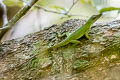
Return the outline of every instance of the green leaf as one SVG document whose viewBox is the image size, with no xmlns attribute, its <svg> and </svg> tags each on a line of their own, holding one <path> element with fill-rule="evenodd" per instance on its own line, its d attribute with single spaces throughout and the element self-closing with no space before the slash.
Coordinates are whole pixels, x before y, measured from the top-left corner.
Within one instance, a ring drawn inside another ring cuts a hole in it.
<svg viewBox="0 0 120 80">
<path fill-rule="evenodd" d="M 85 4 L 86 3 L 91 4 L 92 2 L 92 0 L 80 0 L 81 2 L 81 3 Z"/>
<path fill-rule="evenodd" d="M 57 11 L 61 11 L 61 10 L 65 12 L 66 12 L 66 9 L 65 8 L 60 6 L 55 5 L 50 7 L 53 8 L 57 10 Z"/>
<path fill-rule="evenodd" d="M 85 1 L 86 0 L 80 0 L 82 4 L 83 3 L 84 5 Z"/>
<path fill-rule="evenodd" d="M 4 3 L 8 6 L 17 6 L 22 7 L 23 3 L 22 1 L 16 0 L 4 0 Z"/>
<path fill-rule="evenodd" d="M 39 0 L 37 4 L 39 4 L 41 6 L 46 6 L 52 2 L 54 0 Z"/>
</svg>

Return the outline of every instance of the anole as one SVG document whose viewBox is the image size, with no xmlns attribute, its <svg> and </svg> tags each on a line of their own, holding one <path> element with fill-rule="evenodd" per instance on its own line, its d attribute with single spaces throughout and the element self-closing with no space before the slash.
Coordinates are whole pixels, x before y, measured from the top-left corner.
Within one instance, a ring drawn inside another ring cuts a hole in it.
<svg viewBox="0 0 120 80">
<path fill-rule="evenodd" d="M 49 51 L 49 49 L 58 48 L 64 46 L 72 42 L 79 42 L 76 40 L 80 38 L 84 35 L 88 38 L 89 38 L 88 33 L 90 29 L 93 24 L 94 23 L 101 17 L 104 12 L 116 10 L 120 10 L 120 8 L 112 7 L 106 7 L 108 8 L 103 8 L 99 11 L 100 13 L 101 14 L 91 16 L 87 22 L 85 23 L 87 24 L 85 24 L 81 27 L 75 31 L 64 40 L 61 42 L 55 45 L 48 48 Z"/>
<path fill-rule="evenodd" d="M 49 49 L 58 48 L 66 45 L 72 42 L 79 42 L 76 40 L 80 38 L 84 35 L 88 38 L 89 38 L 88 34 L 89 30 L 93 24 L 94 23 L 103 15 L 101 14 L 97 14 L 99 15 L 94 15 L 91 17 L 89 19 L 86 23 L 87 24 L 85 24 L 81 27 L 75 31 L 64 40 L 61 42 L 53 46 L 48 48 Z"/>
</svg>

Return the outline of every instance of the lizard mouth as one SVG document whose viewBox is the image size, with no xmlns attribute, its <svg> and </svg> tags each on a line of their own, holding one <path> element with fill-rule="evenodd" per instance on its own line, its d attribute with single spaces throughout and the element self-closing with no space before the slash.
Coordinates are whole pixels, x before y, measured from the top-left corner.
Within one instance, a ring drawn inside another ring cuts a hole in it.
<svg viewBox="0 0 120 80">
<path fill-rule="evenodd" d="M 95 21 L 101 17 L 102 15 L 103 14 L 99 14 L 97 15 L 93 15 L 93 20 L 95 20 Z"/>
</svg>

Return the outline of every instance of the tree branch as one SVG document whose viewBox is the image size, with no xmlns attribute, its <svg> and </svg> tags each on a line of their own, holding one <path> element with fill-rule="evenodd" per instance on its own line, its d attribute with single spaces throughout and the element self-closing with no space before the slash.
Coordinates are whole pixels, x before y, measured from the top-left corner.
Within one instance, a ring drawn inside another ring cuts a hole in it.
<svg viewBox="0 0 120 80">
<path fill-rule="evenodd" d="M 75 0 L 77 1 L 73 0 L 73 2 L 71 6 L 67 12 L 64 14 L 68 14 L 74 6 L 79 0 Z"/>
<path fill-rule="evenodd" d="M 65 15 L 70 16 L 83 16 L 83 15 L 71 14 L 67 14 L 70 12 L 63 13 L 55 11 L 49 10 L 40 6 L 41 5 L 36 5 L 34 6 L 45 11 L 45 12 L 49 12 L 52 13 Z M 84 17 L 89 17 L 87 16 L 86 16 Z"/>
<path fill-rule="evenodd" d="M 5 3 L 4 5 L 3 0 L 0 0 L 0 4 L 3 10 L 3 26 L 8 23 L 7 13 L 7 9 Z"/>
<path fill-rule="evenodd" d="M 39 0 L 31 0 L 21 9 L 20 10 L 8 23 L 9 24 L 7 24 L 1 28 L 0 27 L 1 32 L 0 37 L 2 37 L 6 31 L 7 31 L 11 28 L 12 28 L 13 25 L 16 24 L 17 21 L 28 12 L 28 10 Z"/>
</svg>

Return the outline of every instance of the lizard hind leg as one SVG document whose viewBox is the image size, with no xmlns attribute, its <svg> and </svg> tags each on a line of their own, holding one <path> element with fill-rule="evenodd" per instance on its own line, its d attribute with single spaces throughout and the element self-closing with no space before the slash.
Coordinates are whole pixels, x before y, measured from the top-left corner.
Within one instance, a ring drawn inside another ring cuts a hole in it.
<svg viewBox="0 0 120 80">
<path fill-rule="evenodd" d="M 81 43 L 79 42 L 81 41 L 76 40 L 72 40 L 69 42 L 74 44 L 72 45 L 75 46 Z"/>
<path fill-rule="evenodd" d="M 88 30 L 85 34 L 86 38 L 89 39 L 90 39 L 89 35 L 88 34 Z"/>
</svg>

